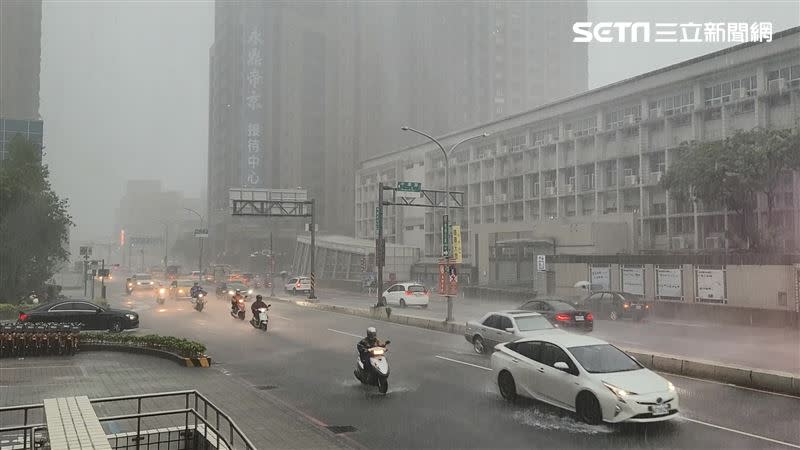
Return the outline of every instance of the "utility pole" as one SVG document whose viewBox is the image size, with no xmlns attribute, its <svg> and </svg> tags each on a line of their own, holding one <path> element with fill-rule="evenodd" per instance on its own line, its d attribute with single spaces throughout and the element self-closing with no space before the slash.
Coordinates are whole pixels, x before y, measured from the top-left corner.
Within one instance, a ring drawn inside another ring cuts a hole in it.
<svg viewBox="0 0 800 450">
<path fill-rule="evenodd" d="M 383 284 L 383 274 L 385 246 L 383 240 L 383 191 L 384 187 L 383 182 L 379 182 L 378 187 L 378 205 L 376 211 L 376 230 L 377 234 L 376 239 L 376 258 L 377 286 L 376 290 L 377 296 L 377 301 L 376 306 L 385 306 L 382 300 Z"/>
<path fill-rule="evenodd" d="M 168 264 L 168 224 L 164 222 L 165 229 L 165 233 L 164 254 L 164 276 L 166 276 Z"/>
<path fill-rule="evenodd" d="M 105 300 L 106 298 L 106 287 L 104 283 L 105 275 L 105 259 L 101 259 L 101 273 L 103 274 L 101 277 L 101 298 Z"/>
<path fill-rule="evenodd" d="M 141 272 L 145 272 L 144 255 L 144 248 L 143 246 L 140 250 L 140 256 L 141 254 L 140 262 L 140 266 Z"/>
<path fill-rule="evenodd" d="M 270 231 L 270 278 L 271 292 L 269 296 L 274 297 L 275 293 L 274 288 L 274 280 L 275 262 L 273 244 L 273 233 L 274 232 Z"/>
<path fill-rule="evenodd" d="M 87 287 L 88 279 L 87 281 L 88 261 L 88 255 L 84 254 L 84 268 L 83 272 L 84 286 L 84 297 L 88 296 L 87 295 Z"/>
<path fill-rule="evenodd" d="M 310 278 L 311 282 L 310 287 L 309 299 L 316 299 L 315 290 L 315 257 L 316 249 L 315 236 L 316 232 L 315 230 L 316 226 L 315 221 L 315 199 L 310 199 L 310 216 L 311 220 L 310 227 L 310 245 L 311 249 L 310 256 L 310 266 L 311 264 Z"/>
</svg>

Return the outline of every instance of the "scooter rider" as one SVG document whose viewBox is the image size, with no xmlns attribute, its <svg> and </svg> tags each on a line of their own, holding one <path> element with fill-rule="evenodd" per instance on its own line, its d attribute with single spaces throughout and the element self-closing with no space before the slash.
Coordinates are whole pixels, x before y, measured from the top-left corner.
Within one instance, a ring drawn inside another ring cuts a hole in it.
<svg viewBox="0 0 800 450">
<path fill-rule="evenodd" d="M 193 298 L 197 298 L 198 294 L 203 291 L 202 290 L 202 289 L 198 282 L 194 282 L 194 283 L 190 291 L 190 296 Z"/>
<path fill-rule="evenodd" d="M 234 310 L 238 309 L 238 301 L 243 298 L 241 291 L 237 289 L 235 293 L 231 298 L 231 309 Z"/>
<path fill-rule="evenodd" d="M 268 306 L 263 302 L 263 298 L 260 294 L 256 296 L 256 300 L 251 306 L 251 311 L 253 315 L 253 320 L 256 324 L 259 319 L 259 308 L 265 308 Z"/>
<path fill-rule="evenodd" d="M 363 339 L 357 344 L 357 349 L 362 362 L 365 368 L 369 366 L 369 356 L 368 349 L 375 347 L 382 347 L 385 345 L 377 337 L 377 331 L 375 327 L 367 327 L 367 336 Z"/>
</svg>

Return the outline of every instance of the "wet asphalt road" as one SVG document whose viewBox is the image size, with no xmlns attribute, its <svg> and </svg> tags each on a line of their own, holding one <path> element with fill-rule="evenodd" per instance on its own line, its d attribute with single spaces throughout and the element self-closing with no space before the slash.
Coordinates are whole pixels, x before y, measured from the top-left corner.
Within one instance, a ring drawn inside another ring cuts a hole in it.
<svg viewBox="0 0 800 450">
<path fill-rule="evenodd" d="M 213 369 L 270 389 L 272 393 L 317 422 L 327 425 L 348 425 L 357 428 L 349 437 L 367 448 L 688 448 L 694 449 L 743 448 L 800 448 L 800 399 L 674 376 L 667 376 L 678 388 L 683 410 L 681 419 L 661 424 L 645 424 L 588 426 L 576 421 L 572 414 L 529 400 L 512 406 L 501 400 L 488 367 L 488 357 L 472 354 L 469 344 L 460 336 L 332 313 L 309 310 L 282 303 L 273 304 L 270 329 L 266 334 L 228 315 L 226 302 L 214 299 L 213 293 L 206 310 L 198 314 L 187 301 L 169 301 L 164 305 L 157 305 L 151 296 L 117 297 L 111 303 L 140 312 L 142 333 L 172 334 L 204 341 L 216 364 Z M 373 387 L 362 387 L 353 376 L 355 344 L 368 325 L 377 325 L 381 338 L 393 340 L 388 357 L 391 369 L 389 394 L 381 397 Z"/>
</svg>

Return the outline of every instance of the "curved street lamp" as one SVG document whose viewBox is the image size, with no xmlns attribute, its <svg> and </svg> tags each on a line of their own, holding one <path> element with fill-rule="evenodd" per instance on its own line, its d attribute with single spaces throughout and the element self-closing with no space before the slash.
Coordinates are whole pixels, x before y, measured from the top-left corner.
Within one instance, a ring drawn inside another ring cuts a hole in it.
<svg viewBox="0 0 800 450">
<path fill-rule="evenodd" d="M 445 165 L 445 216 L 443 229 L 449 234 L 450 230 L 449 222 L 450 218 L 450 211 L 449 200 L 450 196 L 449 173 L 449 157 L 459 145 L 472 140 L 489 137 L 491 133 L 484 133 L 463 139 L 450 147 L 447 151 L 444 147 L 436 138 L 425 132 L 406 126 L 400 128 L 404 131 L 410 131 L 425 137 L 437 145 L 443 154 Z M 448 292 L 446 296 L 447 302 L 447 314 L 446 321 L 453 321 L 453 308 L 452 299 Z M 450 248 L 448 247 L 446 254 L 443 254 L 444 257 L 449 259 L 450 255 Z M 443 234 L 442 239 L 444 243 L 445 236 Z"/>
</svg>

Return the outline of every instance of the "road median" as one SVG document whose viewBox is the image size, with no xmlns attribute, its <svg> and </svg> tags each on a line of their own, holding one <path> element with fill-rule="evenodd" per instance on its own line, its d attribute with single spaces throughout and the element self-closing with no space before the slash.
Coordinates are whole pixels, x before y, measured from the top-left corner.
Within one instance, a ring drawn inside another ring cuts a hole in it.
<svg viewBox="0 0 800 450">
<path fill-rule="evenodd" d="M 624 349 L 646 367 L 656 371 L 719 382 L 744 387 L 800 397 L 800 374 L 728 365 L 716 362 L 685 358 L 681 356 L 665 354 L 637 349 Z M 270 297 L 274 301 L 289 303 L 302 307 L 362 317 L 437 331 L 463 335 L 465 331 L 465 325 L 414 316 L 395 314 L 391 307 L 368 308 L 356 308 L 277 297 Z"/>
</svg>

